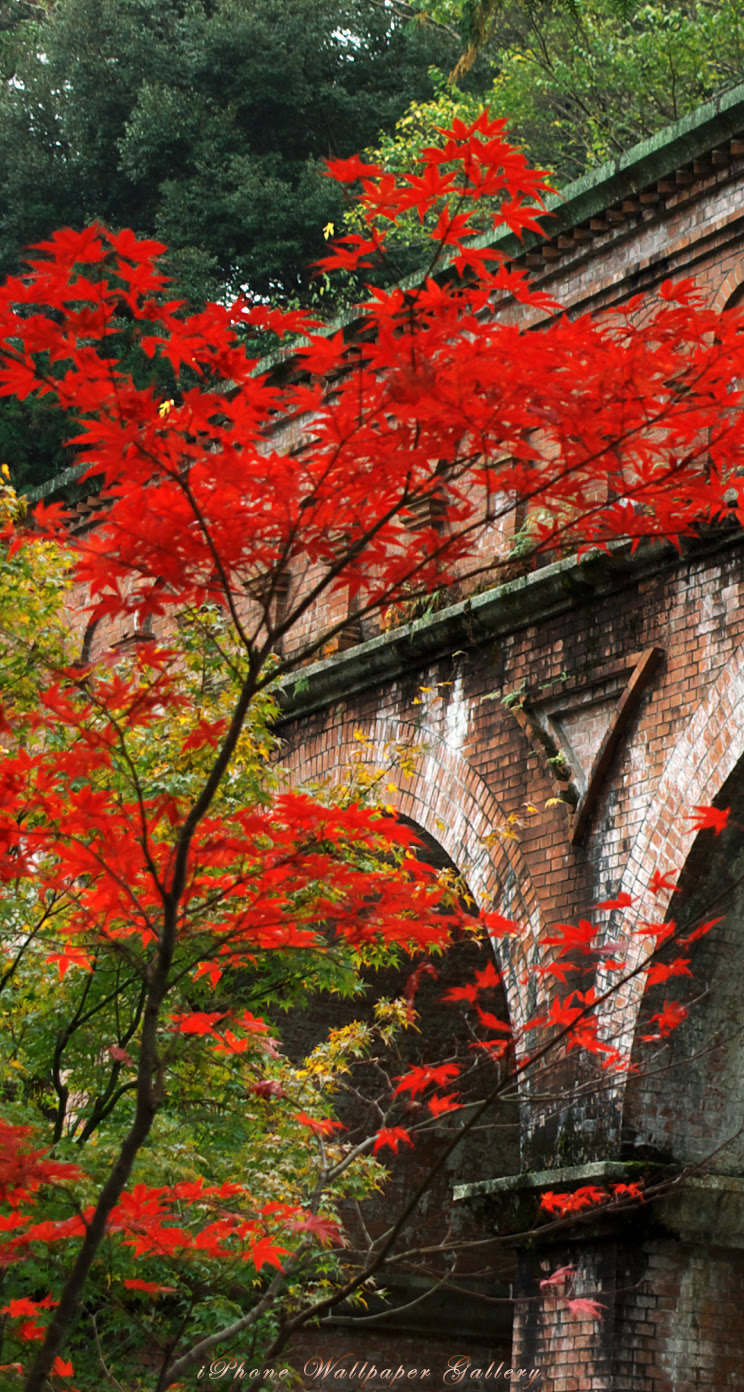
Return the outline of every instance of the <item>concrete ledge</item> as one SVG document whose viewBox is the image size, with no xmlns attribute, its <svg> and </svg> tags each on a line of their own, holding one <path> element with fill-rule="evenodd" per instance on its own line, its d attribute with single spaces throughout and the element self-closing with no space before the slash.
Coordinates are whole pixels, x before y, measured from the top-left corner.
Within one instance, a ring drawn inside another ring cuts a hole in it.
<svg viewBox="0 0 744 1392">
<path fill-rule="evenodd" d="M 276 689 L 282 713 L 277 725 L 322 710 L 336 702 L 396 680 L 442 657 L 492 642 L 514 632 L 538 625 L 581 604 L 588 604 L 636 584 L 649 576 L 666 572 L 744 543 L 744 529 L 719 530 L 683 547 L 682 556 L 670 543 L 640 545 L 633 555 L 628 544 L 613 547 L 607 552 L 594 552 L 582 558 L 570 557 L 485 592 L 306 667 L 281 680 Z"/>
<path fill-rule="evenodd" d="M 671 1186 L 667 1193 L 635 1208 L 633 1216 L 647 1237 L 662 1236 L 705 1246 L 744 1250 L 744 1177 L 711 1174 L 682 1177 L 675 1181 L 668 1165 L 654 1165 L 652 1169 L 655 1182 L 667 1175 Z M 499 1201 L 514 1196 L 524 1199 L 546 1190 L 570 1190 L 581 1185 L 624 1182 L 638 1177 L 640 1171 L 648 1172 L 649 1166 L 643 1162 L 598 1161 L 576 1166 L 505 1176 L 453 1187 L 453 1200 L 474 1203 L 490 1213 L 489 1198 L 493 1203 L 493 1216 L 499 1215 Z M 581 1216 L 583 1230 L 594 1221 L 602 1227 L 613 1223 L 615 1216 L 612 1207 L 601 1210 L 585 1210 Z M 621 1220 L 627 1226 L 627 1210 Z"/>
<path fill-rule="evenodd" d="M 737 1176 L 704 1175 L 688 1178 L 680 1182 L 679 1187 L 661 1199 L 653 1208 L 654 1217 L 666 1231 L 683 1241 L 690 1241 L 712 1246 L 744 1250 L 744 1178 Z"/>
<path fill-rule="evenodd" d="M 491 1195 L 498 1196 L 518 1192 L 570 1187 L 585 1183 L 615 1181 L 622 1182 L 632 1170 L 637 1170 L 638 1165 L 616 1161 L 600 1161 L 539 1172 L 527 1172 L 466 1184 L 456 1185 L 453 1190 L 453 1201 L 463 1201 Z"/>
</svg>

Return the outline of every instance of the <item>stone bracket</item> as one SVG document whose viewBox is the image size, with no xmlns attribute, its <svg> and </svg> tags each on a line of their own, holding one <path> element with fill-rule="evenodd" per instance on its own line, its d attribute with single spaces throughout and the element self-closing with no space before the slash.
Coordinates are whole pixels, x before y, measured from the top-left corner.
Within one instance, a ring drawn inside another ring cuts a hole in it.
<svg viewBox="0 0 744 1392">
<path fill-rule="evenodd" d="M 573 811 L 569 828 L 569 839 L 573 845 L 582 840 L 596 806 L 608 770 L 663 652 L 659 647 L 649 647 L 595 670 L 590 677 L 559 682 L 512 707 L 512 712 L 533 746 L 545 759 L 559 795 Z"/>
</svg>

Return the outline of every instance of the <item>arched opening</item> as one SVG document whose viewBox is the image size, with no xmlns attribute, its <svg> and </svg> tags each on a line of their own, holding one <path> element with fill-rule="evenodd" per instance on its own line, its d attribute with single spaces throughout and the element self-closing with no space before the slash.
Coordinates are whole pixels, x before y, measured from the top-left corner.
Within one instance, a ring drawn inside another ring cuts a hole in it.
<svg viewBox="0 0 744 1392">
<path fill-rule="evenodd" d="M 623 1159 L 637 1162 L 628 1175 L 644 1184 L 660 1185 L 655 1202 L 642 1205 L 623 1228 L 624 1292 L 616 1313 L 617 1348 L 634 1350 L 638 1325 L 651 1318 L 654 1328 L 654 1360 L 675 1388 L 738 1386 L 744 1342 L 741 1321 L 736 1313 L 744 1274 L 742 1232 L 744 1209 L 744 1020 L 741 987 L 744 970 L 744 759 L 740 759 L 715 798 L 715 806 L 732 808 L 728 825 L 717 837 L 712 830 L 701 831 L 693 842 L 667 909 L 666 920 L 675 922 L 683 939 L 711 920 L 722 919 L 696 940 L 669 944 L 659 956 L 663 963 L 681 957 L 694 975 L 676 975 L 647 989 L 639 1013 L 632 1063 L 639 1071 L 630 1075 L 625 1096 Z M 659 1015 L 672 1000 L 688 1011 L 683 1023 L 666 1037 L 643 1039 L 660 1033 Z"/>
<path fill-rule="evenodd" d="M 426 1179 L 429 1183 L 406 1222 L 396 1247 L 411 1256 L 385 1265 L 377 1276 L 387 1299 L 366 1296 L 366 1307 L 340 1307 L 324 1322 L 322 1337 L 308 1334 L 292 1346 L 294 1358 L 322 1355 L 324 1360 L 353 1351 L 353 1360 L 389 1366 L 394 1340 L 396 1366 L 445 1366 L 453 1351 L 465 1346 L 476 1366 L 511 1362 L 515 1254 L 495 1237 L 466 1203 L 452 1201 L 454 1186 L 519 1170 L 519 1110 L 515 1096 L 496 1102 L 458 1144 L 451 1146 L 477 1100 L 488 1094 L 497 1080 L 496 1066 L 484 1051 L 475 1050 L 477 1014 L 465 1001 L 442 999 L 494 960 L 491 948 L 463 934 L 444 956 L 401 955 L 397 963 L 365 972 L 366 990 L 362 998 L 345 999 L 323 994 L 305 1017 L 292 1017 L 282 1032 L 289 1053 L 298 1057 L 318 1038 L 355 1020 L 371 1018 L 377 999 L 406 999 L 416 1013 L 415 1026 L 404 1033 L 390 1056 L 375 1059 L 356 1082 L 358 1095 L 340 1106 L 352 1143 L 359 1124 L 374 1131 L 374 1103 L 390 1093 L 390 1083 L 416 1066 L 454 1060 L 462 1070 L 456 1084 L 467 1106 L 431 1118 L 426 1093 L 402 1097 L 395 1123 L 417 1132 L 415 1148 L 379 1154 L 390 1175 L 379 1195 L 359 1213 L 348 1212 L 349 1230 L 356 1247 L 361 1222 L 373 1238 L 387 1231 Z M 456 877 L 456 867 L 439 842 L 421 826 L 405 817 L 420 842 L 418 855 L 427 863 Z M 509 1019 L 504 985 L 496 983 L 483 1003 L 502 1019 Z"/>
<path fill-rule="evenodd" d="M 666 914 L 685 938 L 701 925 L 715 919 L 722 919 L 695 941 L 670 946 L 661 959 L 682 958 L 692 975 L 675 976 L 645 991 L 632 1059 L 639 1073 L 631 1073 L 626 1094 L 623 1135 L 627 1157 L 652 1158 L 682 1166 L 710 1161 L 709 1168 L 720 1175 L 744 1175 L 744 1007 L 741 1000 L 744 975 L 744 763 L 741 759 L 715 799 L 716 806 L 731 809 L 727 827 L 717 836 L 711 829 L 700 832 L 694 841 Z M 680 1003 L 688 1018 L 664 1040 L 644 1042 L 658 1028 L 652 1021 L 668 1000 Z"/>
</svg>

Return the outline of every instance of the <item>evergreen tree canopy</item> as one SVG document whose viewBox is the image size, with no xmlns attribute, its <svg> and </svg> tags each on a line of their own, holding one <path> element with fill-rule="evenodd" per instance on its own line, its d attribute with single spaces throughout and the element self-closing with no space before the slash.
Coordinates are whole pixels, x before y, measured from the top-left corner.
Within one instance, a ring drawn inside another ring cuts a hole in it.
<svg viewBox="0 0 744 1392">
<path fill-rule="evenodd" d="M 322 228 L 341 214 L 338 194 L 322 174 L 323 158 L 350 155 L 392 126 L 410 101 L 430 95 L 429 64 L 453 62 L 458 53 L 452 37 L 440 37 L 431 25 L 412 25 L 385 6 L 366 0 L 59 0 L 54 8 L 5 35 L 4 68 L 12 73 L 0 97 L 0 271 L 16 271 L 24 248 L 65 223 L 77 228 L 96 218 L 163 239 L 171 248 L 171 267 L 189 298 L 196 302 L 248 285 L 253 293 L 303 297 L 309 287 L 309 264 L 324 252 Z"/>
<path fill-rule="evenodd" d="M 0 273 L 17 273 L 30 246 L 65 224 L 78 230 L 95 219 L 165 241 L 175 293 L 196 305 L 248 289 L 255 295 L 303 302 L 314 295 L 312 263 L 326 250 L 322 228 L 341 219 L 343 206 L 338 186 L 324 176 L 324 158 L 349 156 L 393 126 L 410 101 L 431 95 L 430 64 L 452 65 L 458 54 L 457 37 L 370 0 L 58 0 L 54 7 L 0 0 L 0 63 L 5 80 L 0 86 Z M 0 453 L 19 489 L 38 486 L 72 463 L 59 418 L 42 403 L 6 402 L 0 406 Z"/>
</svg>

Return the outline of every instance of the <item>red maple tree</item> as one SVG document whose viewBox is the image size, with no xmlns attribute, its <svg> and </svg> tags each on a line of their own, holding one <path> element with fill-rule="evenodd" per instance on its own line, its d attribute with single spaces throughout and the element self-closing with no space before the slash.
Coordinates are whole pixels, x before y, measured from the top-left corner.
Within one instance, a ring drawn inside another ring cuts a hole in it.
<svg viewBox="0 0 744 1392">
<path fill-rule="evenodd" d="M 39 507 L 32 532 L 5 526 L 7 556 L 36 537 L 57 537 L 100 633 L 126 620 L 142 641 L 47 673 L 31 714 L 6 703 L 0 791 L 0 879 L 11 895 L 32 883 L 46 968 L 111 981 L 122 972 L 136 982 L 137 1008 L 107 1039 L 107 1088 L 72 1101 L 64 1066 L 54 1073 L 57 1101 L 82 1140 L 93 1137 L 116 1103 L 125 1118 L 107 1173 L 93 1189 L 79 1166 L 52 1157 L 61 1133 L 2 1123 L 2 1256 L 14 1272 L 44 1244 L 65 1244 L 64 1278 L 52 1303 L 31 1260 L 32 1288 L 4 1307 L 21 1347 L 40 1342 L 23 1373 L 25 1392 L 40 1392 L 48 1377 L 73 1387 L 73 1365 L 62 1357 L 104 1241 L 124 1247 L 138 1272 L 122 1282 L 132 1293 L 167 1293 L 172 1287 L 146 1275 L 204 1259 L 268 1275 L 249 1313 L 224 1321 L 217 1334 L 170 1347 L 157 1376 L 159 1392 L 269 1309 L 312 1251 L 342 1242 L 333 1214 L 320 1200 L 256 1202 L 251 1182 L 178 1179 L 154 1185 L 132 1180 L 174 1076 L 195 1056 L 236 1068 L 277 1055 L 266 1021 L 219 992 L 225 980 L 255 970 L 258 957 L 441 948 L 465 914 L 414 851 L 414 837 L 402 824 L 354 801 L 334 808 L 296 791 L 225 805 L 253 711 L 276 681 L 322 650 L 354 615 L 371 618 L 434 588 L 483 574 L 498 579 L 515 505 L 526 505 L 534 552 L 687 536 L 704 523 L 741 516 L 744 440 L 738 381 L 744 379 L 744 337 L 739 313 L 714 315 L 689 281 L 602 317 L 571 320 L 482 236 L 484 206 L 494 227 L 538 228 L 547 184 L 485 115 L 469 127 L 456 123 L 412 173 L 396 178 L 358 160 L 336 162 L 330 175 L 358 190 L 370 233 L 341 238 L 322 265 L 360 274 L 384 253 L 386 229 L 411 210 L 433 225 L 431 263 L 414 286 L 369 291 L 350 332 L 246 300 L 192 314 L 171 299 L 157 262 L 162 246 L 100 228 L 59 232 L 0 294 L 0 394 L 42 397 L 71 415 L 80 459 L 99 491 L 99 523 L 83 537 L 67 534 L 63 507 Z M 458 1107 L 459 1063 L 435 1059 L 397 1076 L 386 1121 L 350 1154 L 335 1150 L 338 1120 L 293 1104 L 293 1122 L 341 1171 L 359 1156 L 411 1140 L 401 1107 L 420 1094 L 432 1118 Z M 558 1046 L 594 1054 L 605 1067 L 625 1066 L 620 1050 L 596 1031 L 596 992 L 572 990 L 523 1027 L 516 1071 L 527 1071 Z M 207 715 L 183 676 L 189 662 L 176 634 L 183 615 L 207 626 L 230 679 L 224 710 Z M 509 1025 L 480 1004 L 499 976 L 492 963 L 448 997 L 476 1007 L 484 1055 L 498 1063 L 511 1047 Z M 198 770 L 189 783 L 141 777 L 134 751 L 161 737 L 168 722 L 182 730 L 178 757 Z M 560 926 L 539 972 L 562 982 L 593 949 L 594 923 Z M 614 1197 L 591 1187 L 543 1201 L 558 1220 L 588 1204 L 636 1200 L 617 1185 Z M 380 1254 L 287 1320 L 288 1328 L 351 1293 L 381 1260 Z M 288 355 L 266 370 L 251 352 L 252 334 L 291 336 Z M 284 1092 L 278 1077 L 254 1071 L 251 1088 L 266 1105 Z M 683 1020 L 684 1009 L 671 1000 L 654 1020 L 658 1040 Z M 520 928 L 494 911 L 481 919 L 493 941 Z M 696 826 L 722 828 L 724 813 L 695 807 Z M 62 1187 L 71 1197 L 72 1217 L 47 1199 Z M 9 937 L 4 948 L 14 962 L 31 939 Z M 648 940 L 663 947 L 673 934 L 656 924 Z M 688 969 L 678 957 L 662 969 L 670 977 Z M 286 447 L 301 427 L 302 448 Z"/>
</svg>

